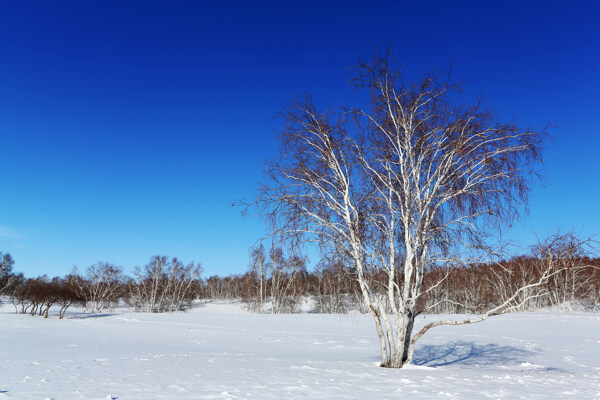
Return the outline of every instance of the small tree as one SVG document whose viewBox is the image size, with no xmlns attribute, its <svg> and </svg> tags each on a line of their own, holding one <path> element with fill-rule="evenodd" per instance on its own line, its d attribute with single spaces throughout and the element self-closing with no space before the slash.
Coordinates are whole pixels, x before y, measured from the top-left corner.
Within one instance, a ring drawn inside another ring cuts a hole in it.
<svg viewBox="0 0 600 400">
<path fill-rule="evenodd" d="M 135 274 L 137 279 L 129 285 L 130 294 L 129 299 L 136 311 L 149 312 L 163 312 L 183 310 L 190 307 L 197 294 L 198 282 L 202 269 L 200 265 L 196 265 L 192 262 L 186 266 L 175 258 L 170 260 L 165 256 L 155 256 L 143 269 L 137 268 Z"/>
<path fill-rule="evenodd" d="M 15 274 L 11 271 L 14 265 L 14 261 L 10 254 L 4 254 L 0 251 L 0 295 L 5 294 L 11 294 L 11 292 L 22 278 L 22 274 L 20 275 Z"/>
<path fill-rule="evenodd" d="M 77 304 L 82 306 L 86 306 L 86 298 L 81 292 L 79 284 L 79 279 L 73 275 L 69 275 L 64 279 L 58 279 L 55 285 L 55 289 L 57 292 L 57 302 L 60 307 L 59 314 L 59 318 L 63 319 L 68 308 L 73 305 Z"/>
<path fill-rule="evenodd" d="M 31 287 L 30 283 L 31 279 L 27 279 L 22 282 L 16 287 L 11 296 L 11 301 L 15 308 L 15 312 L 18 313 L 25 314 L 29 312 L 30 308 L 34 306 L 34 304 L 31 300 L 29 295 L 30 287 Z"/>
<path fill-rule="evenodd" d="M 247 299 L 248 307 L 261 314 L 264 313 L 264 306 L 267 286 L 266 283 L 266 277 L 267 273 L 266 268 L 266 259 L 265 250 L 262 243 L 257 247 L 252 249 L 250 253 L 250 277 L 252 283 L 257 282 L 256 288 L 251 287 L 249 288 L 252 293 L 248 293 Z"/>
<path fill-rule="evenodd" d="M 95 313 L 99 313 L 104 309 L 116 306 L 125 293 L 124 287 L 125 279 L 122 268 L 113 264 L 105 262 L 100 262 L 87 268 L 85 276 L 80 276 L 75 268 L 72 273 L 70 279 L 71 284 L 78 290 L 78 297 L 82 297 L 85 301 L 86 312 Z"/>
<path fill-rule="evenodd" d="M 306 259 L 302 257 L 294 255 L 288 258 L 285 257 L 281 248 L 273 247 L 270 252 L 267 267 L 270 277 L 270 291 L 272 307 L 272 313 L 277 314 L 286 312 L 290 313 L 296 311 L 299 304 L 299 299 L 295 290 L 295 282 L 299 275 L 306 271 Z"/>
<path fill-rule="evenodd" d="M 16 289 L 12 297 L 15 308 L 20 304 L 22 313 L 29 312 L 31 316 L 38 315 L 48 318 L 50 309 L 54 303 L 58 300 L 57 279 L 50 281 L 46 275 L 35 278 L 29 278 L 21 285 Z"/>
</svg>

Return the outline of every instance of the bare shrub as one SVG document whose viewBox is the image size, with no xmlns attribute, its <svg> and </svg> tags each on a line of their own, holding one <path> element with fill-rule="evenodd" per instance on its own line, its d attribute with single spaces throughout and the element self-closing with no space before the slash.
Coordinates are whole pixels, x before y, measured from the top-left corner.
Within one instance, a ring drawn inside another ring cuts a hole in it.
<svg viewBox="0 0 600 400">
<path fill-rule="evenodd" d="M 99 313 L 106 308 L 110 309 L 115 307 L 119 301 L 125 294 L 125 283 L 126 279 L 123 273 L 122 267 L 106 262 L 100 262 L 87 268 L 84 276 L 79 275 L 76 268 L 72 273 L 70 280 L 72 285 L 77 289 L 78 295 L 85 300 L 85 304 L 86 312 L 95 313 Z"/>
<path fill-rule="evenodd" d="M 284 313 L 292 313 L 297 311 L 300 304 L 299 292 L 295 280 L 306 271 L 306 259 L 300 256 L 295 255 L 288 258 L 285 257 L 281 248 L 272 248 L 269 255 L 269 260 L 267 267 L 270 282 L 269 287 L 272 306 L 271 310 L 273 314 Z"/>
<path fill-rule="evenodd" d="M 242 298 L 250 310 L 260 313 L 265 312 L 265 303 L 270 300 L 271 306 L 270 312 L 275 314 L 299 312 L 303 296 L 307 295 L 309 290 L 307 283 L 309 275 L 306 270 L 306 258 L 298 255 L 293 255 L 287 258 L 280 247 L 272 247 L 267 257 L 263 246 L 261 245 L 251 252 L 250 271 L 240 279 L 243 286 Z"/>
<path fill-rule="evenodd" d="M 154 256 L 144 268 L 136 268 L 135 275 L 136 279 L 130 283 L 128 300 L 135 311 L 148 312 L 165 312 L 183 310 L 190 307 L 198 292 L 198 282 L 202 270 L 200 265 L 195 265 L 191 263 L 186 266 L 175 258 L 170 260 L 165 256 Z"/>
</svg>

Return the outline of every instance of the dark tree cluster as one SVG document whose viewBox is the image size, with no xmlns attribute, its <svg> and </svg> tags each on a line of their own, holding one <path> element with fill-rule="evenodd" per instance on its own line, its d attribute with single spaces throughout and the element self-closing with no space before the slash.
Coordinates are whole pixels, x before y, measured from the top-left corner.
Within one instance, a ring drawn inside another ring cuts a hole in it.
<svg viewBox="0 0 600 400">
<path fill-rule="evenodd" d="M 80 294 L 71 275 L 64 279 L 56 277 L 52 279 L 43 276 L 41 277 L 27 279 L 17 286 L 12 295 L 11 299 L 16 311 L 25 314 L 44 316 L 48 318 L 50 308 L 56 304 L 59 308 L 59 318 L 62 319 L 70 306 L 75 304 L 84 305 L 86 300 Z"/>
</svg>

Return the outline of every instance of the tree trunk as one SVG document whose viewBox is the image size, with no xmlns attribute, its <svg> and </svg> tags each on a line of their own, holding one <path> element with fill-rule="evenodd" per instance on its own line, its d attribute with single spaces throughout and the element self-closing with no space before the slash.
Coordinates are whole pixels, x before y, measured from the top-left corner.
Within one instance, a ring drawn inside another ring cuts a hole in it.
<svg viewBox="0 0 600 400">
<path fill-rule="evenodd" d="M 406 328 L 404 333 L 403 344 L 402 359 L 402 363 L 412 363 L 412 351 L 410 351 L 410 346 L 412 333 L 414 326 L 415 313 L 409 311 L 407 316 L 408 320 Z"/>
</svg>

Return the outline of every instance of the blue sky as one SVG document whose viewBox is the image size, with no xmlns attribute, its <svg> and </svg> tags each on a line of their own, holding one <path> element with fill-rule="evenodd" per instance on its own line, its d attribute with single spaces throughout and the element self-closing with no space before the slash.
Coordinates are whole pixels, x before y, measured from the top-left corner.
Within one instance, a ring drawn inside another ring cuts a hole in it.
<svg viewBox="0 0 600 400">
<path fill-rule="evenodd" d="M 247 269 L 249 248 L 266 230 L 256 216 L 243 217 L 232 201 L 252 198 L 266 161 L 277 152 L 274 136 L 282 123 L 276 116 L 288 99 L 309 90 L 321 106 L 350 103 L 356 95 L 348 84 L 350 67 L 361 57 L 368 57 L 375 47 L 392 43 L 396 56 L 413 76 L 454 63 L 454 78 L 464 81 L 466 98 L 482 96 L 502 121 L 515 119 L 523 126 L 541 127 L 550 122 L 557 124 L 544 156 L 545 182 L 535 185 L 530 201 L 530 214 L 505 235 L 527 245 L 558 228 L 587 234 L 600 234 L 600 167 L 597 159 L 600 148 L 600 2 L 459 2 L 437 1 L 249 2 L 245 1 L 135 2 L 40 2 L 0 2 L 0 251 L 13 254 L 16 269 L 28 275 L 64 275 L 75 265 L 84 268 L 100 260 L 121 264 L 128 272 L 157 253 L 203 263 L 206 275 L 240 273 Z"/>
</svg>

